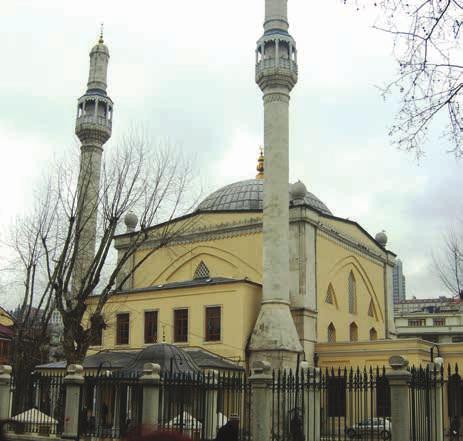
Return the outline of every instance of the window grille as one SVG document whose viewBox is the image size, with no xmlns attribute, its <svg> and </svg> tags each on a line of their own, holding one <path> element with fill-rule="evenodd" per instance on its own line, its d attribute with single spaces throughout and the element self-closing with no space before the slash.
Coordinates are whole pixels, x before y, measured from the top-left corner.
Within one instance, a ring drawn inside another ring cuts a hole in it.
<svg viewBox="0 0 463 441">
<path fill-rule="evenodd" d="M 373 300 L 370 300 L 370 303 L 368 311 L 368 315 L 371 317 L 376 318 L 375 308 L 373 302 Z"/>
<path fill-rule="evenodd" d="M 117 314 L 117 339 L 116 344 L 121 345 L 125 345 L 129 344 L 130 317 L 128 313 L 122 314 Z"/>
<path fill-rule="evenodd" d="M 158 317 L 158 311 L 146 311 L 145 313 L 144 332 L 144 336 L 145 344 L 157 343 L 157 339 Z"/>
<path fill-rule="evenodd" d="M 356 324 L 355 323 L 351 323 L 349 331 L 350 335 L 350 341 L 358 341 L 358 328 Z"/>
<path fill-rule="evenodd" d="M 188 309 L 179 309 L 174 311 L 174 342 L 188 342 Z"/>
<path fill-rule="evenodd" d="M 194 274 L 194 278 L 195 280 L 200 279 L 206 279 L 210 277 L 209 269 L 208 268 L 202 260 L 197 267 Z"/>
<path fill-rule="evenodd" d="M 328 342 L 331 343 L 335 343 L 336 341 L 336 330 L 332 322 L 330 324 L 328 327 Z"/>
<path fill-rule="evenodd" d="M 411 327 L 423 327 L 427 324 L 426 323 L 425 319 L 416 319 L 412 320 L 408 320 L 408 326 Z"/>
<path fill-rule="evenodd" d="M 206 324 L 205 341 L 221 341 L 221 307 L 206 307 Z"/>
<path fill-rule="evenodd" d="M 378 336 L 377 337 L 377 332 L 375 328 L 371 328 L 370 331 L 370 340 L 373 341 L 377 340 Z"/>
<path fill-rule="evenodd" d="M 435 318 L 437 319 L 433 319 L 433 326 L 440 327 L 445 326 L 445 318 Z"/>
<path fill-rule="evenodd" d="M 357 312 L 357 302 L 356 285 L 356 281 L 352 271 L 351 271 L 349 275 L 348 282 L 348 289 L 349 309 L 349 313 L 354 314 L 358 313 Z"/>
<path fill-rule="evenodd" d="M 330 282 L 327 292 L 325 302 L 329 304 L 335 304 L 335 297 L 334 290 L 331 283 Z"/>
</svg>

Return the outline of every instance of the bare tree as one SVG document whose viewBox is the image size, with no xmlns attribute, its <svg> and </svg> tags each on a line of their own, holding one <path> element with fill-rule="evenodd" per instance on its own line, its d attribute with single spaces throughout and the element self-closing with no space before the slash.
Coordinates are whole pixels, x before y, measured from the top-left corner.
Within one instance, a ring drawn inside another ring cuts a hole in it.
<svg viewBox="0 0 463 441">
<path fill-rule="evenodd" d="M 394 94 L 399 95 L 400 107 L 390 131 L 393 142 L 399 147 L 415 153 L 419 157 L 424 153 L 423 147 L 432 124 L 443 126 L 442 135 L 450 141 L 451 146 L 449 150 L 459 157 L 463 156 L 462 134 L 463 124 L 461 104 L 463 83 L 463 65 L 460 61 L 461 43 L 461 28 L 463 21 L 463 2 L 459 0 L 342 0 L 346 3 L 354 4 L 359 10 L 361 6 L 372 6 L 379 9 L 379 14 L 374 27 L 392 35 L 394 45 L 394 55 L 398 65 L 397 77 L 381 89 L 384 97 Z"/>
<path fill-rule="evenodd" d="M 48 323 L 51 312 L 56 309 L 60 312 L 64 326 L 63 349 L 68 363 L 82 363 L 90 345 L 105 327 L 104 306 L 113 293 L 121 288 L 134 272 L 161 248 L 167 246 L 173 238 L 189 229 L 196 220 L 190 217 L 183 222 L 172 222 L 176 217 L 191 209 L 196 200 L 190 192 L 193 175 L 190 163 L 169 146 L 154 146 L 141 135 L 129 135 L 116 147 L 112 146 L 103 162 L 99 190 L 94 198 L 93 174 L 101 172 L 90 167 L 86 170 L 80 169 L 80 176 L 76 176 L 77 166 L 61 163 L 50 178 L 45 199 L 40 202 L 40 209 L 33 218 L 25 220 L 16 230 L 14 249 L 24 263 L 24 289 L 21 308 L 27 310 L 33 305 L 42 311 L 41 317 L 44 324 Z M 133 210 L 139 217 L 139 228 L 131 234 L 130 246 L 121 253 L 113 266 L 109 267 L 114 236 L 119 232 L 125 216 Z M 127 271 L 127 263 L 144 243 L 155 238 L 156 244 Z M 96 306 L 90 311 L 87 306 L 88 297 L 96 295 L 98 299 Z M 162 226 L 155 229 L 149 227 L 162 222 Z M 90 225 L 97 216 L 95 226 Z"/>
<path fill-rule="evenodd" d="M 463 234 L 455 229 L 451 229 L 444 237 L 443 245 L 440 256 L 433 256 L 435 267 L 444 287 L 450 291 L 452 295 L 463 299 Z"/>
</svg>

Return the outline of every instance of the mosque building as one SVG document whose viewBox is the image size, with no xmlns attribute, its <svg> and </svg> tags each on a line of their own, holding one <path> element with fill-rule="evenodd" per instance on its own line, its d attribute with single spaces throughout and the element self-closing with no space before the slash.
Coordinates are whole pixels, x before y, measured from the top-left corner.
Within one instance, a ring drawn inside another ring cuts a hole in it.
<svg viewBox="0 0 463 441">
<path fill-rule="evenodd" d="M 335 207 L 328 207 L 300 181 L 289 185 L 289 111 L 290 93 L 297 82 L 298 65 L 296 43 L 288 31 L 287 0 L 266 0 L 264 31 L 256 49 L 256 81 L 264 95 L 264 150 L 258 159 L 257 176 L 222 187 L 208 196 L 189 214 L 171 222 L 180 231 L 167 246 L 146 257 L 157 244 L 157 234 L 165 225 L 153 225 L 149 231 L 151 239 L 139 249 L 121 277 L 146 258 L 120 290 L 111 296 L 104 310 L 105 327 L 90 353 L 139 351 L 156 343 L 168 343 L 189 351 L 201 351 L 247 368 L 253 360 L 267 359 L 276 367 L 296 366 L 297 361 L 305 360 L 311 365 L 384 364 L 391 354 L 405 352 L 418 362 L 427 359 L 429 347 L 420 340 L 396 340 L 393 315 L 393 273 L 395 254 L 387 248 L 387 236 L 383 231 L 373 236 L 358 223 L 337 216 Z M 102 38 L 90 54 L 90 75 L 87 93 L 80 99 L 76 130 L 83 143 L 83 163 L 91 167 L 100 168 L 102 147 L 111 134 L 113 104 L 105 91 L 109 52 Z M 139 224 L 135 213 L 125 217 L 127 231 L 115 238 L 115 248 L 121 254 L 129 246 Z M 85 249 L 80 269 L 85 271 Z M 93 220 L 89 226 L 90 237 L 95 226 Z M 88 188 L 99 188 L 96 180 Z"/>
</svg>

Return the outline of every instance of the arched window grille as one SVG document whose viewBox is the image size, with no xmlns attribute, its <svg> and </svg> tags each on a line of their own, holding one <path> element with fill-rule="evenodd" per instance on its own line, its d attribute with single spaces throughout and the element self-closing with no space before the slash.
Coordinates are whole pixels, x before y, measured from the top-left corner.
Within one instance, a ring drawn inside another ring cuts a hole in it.
<svg viewBox="0 0 463 441">
<path fill-rule="evenodd" d="M 372 341 L 376 341 L 378 338 L 377 332 L 375 328 L 371 328 L 370 331 L 370 340 Z"/>
<path fill-rule="evenodd" d="M 194 275 L 194 279 L 206 279 L 210 277 L 209 269 L 208 268 L 202 260 L 198 265 L 195 271 Z"/>
<path fill-rule="evenodd" d="M 356 324 L 351 322 L 349 330 L 350 341 L 355 342 L 353 341 L 358 341 L 358 328 Z"/>
<path fill-rule="evenodd" d="M 335 304 L 335 295 L 333 287 L 331 283 L 330 283 L 328 287 L 326 297 L 325 302 L 329 304 Z"/>
<path fill-rule="evenodd" d="M 328 342 L 331 343 L 335 343 L 336 341 L 336 329 L 332 322 L 328 327 L 328 334 L 327 332 L 328 338 Z"/>
<path fill-rule="evenodd" d="M 356 285 L 356 281 L 352 271 L 351 271 L 349 275 L 348 282 L 348 293 L 349 309 L 349 313 L 354 314 L 358 313 L 357 312 L 357 300 Z"/>
</svg>

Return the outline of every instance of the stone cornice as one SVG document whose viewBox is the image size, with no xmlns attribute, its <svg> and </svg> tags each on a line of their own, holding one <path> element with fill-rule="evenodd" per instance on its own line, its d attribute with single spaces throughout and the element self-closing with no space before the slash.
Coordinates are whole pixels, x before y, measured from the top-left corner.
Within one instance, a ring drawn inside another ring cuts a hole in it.
<svg viewBox="0 0 463 441">
<path fill-rule="evenodd" d="M 174 245 L 210 241 L 227 238 L 249 235 L 258 233 L 262 231 L 262 218 L 258 218 L 254 217 L 236 221 L 217 224 L 194 227 L 186 232 L 179 235 L 169 242 L 169 245 Z M 159 243 L 159 240 L 154 238 L 146 241 L 140 248 L 141 249 L 151 248 Z M 117 244 L 116 249 L 123 249 L 128 245 L 129 241 L 128 240 L 121 243 Z"/>
</svg>

